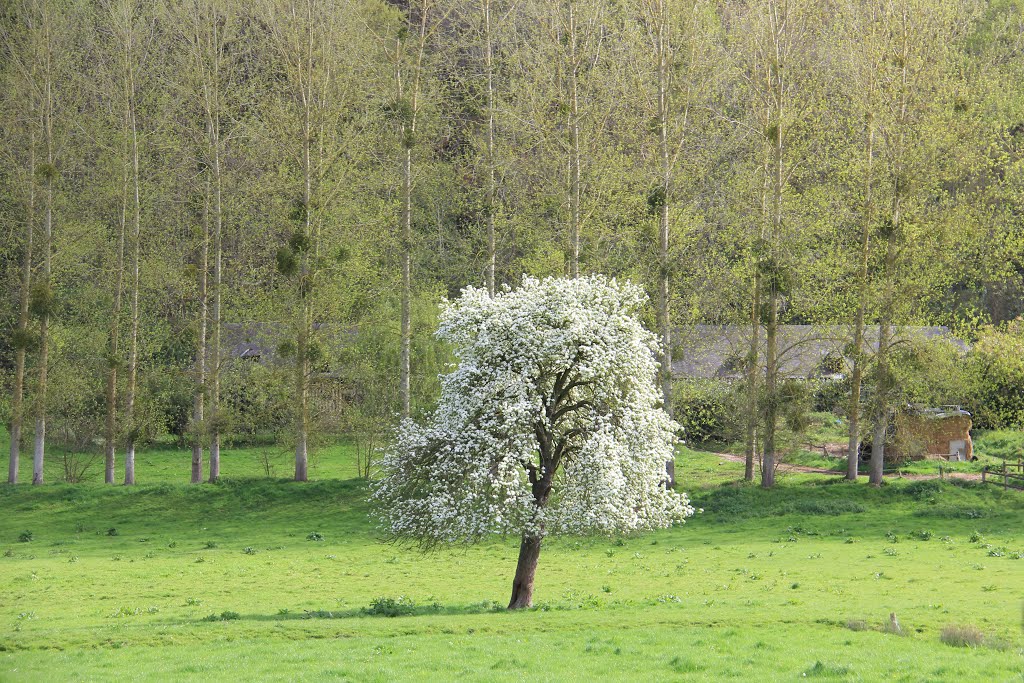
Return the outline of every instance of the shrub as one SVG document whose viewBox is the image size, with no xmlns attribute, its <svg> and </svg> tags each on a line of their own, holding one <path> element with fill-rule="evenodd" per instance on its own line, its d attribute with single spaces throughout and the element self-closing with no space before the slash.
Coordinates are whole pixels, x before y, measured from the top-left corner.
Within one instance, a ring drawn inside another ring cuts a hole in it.
<svg viewBox="0 0 1024 683">
<path fill-rule="evenodd" d="M 207 622 L 229 621 L 234 620 L 238 620 L 241 618 L 239 613 L 232 611 L 224 611 L 220 614 L 211 614 L 203 618 L 202 621 Z"/>
<path fill-rule="evenodd" d="M 325 540 L 324 535 L 319 532 L 315 531 L 308 534 L 306 538 L 310 541 L 321 542 Z"/>
<path fill-rule="evenodd" d="M 29 530 L 25 530 L 20 533 L 18 537 L 19 542 L 30 542 L 34 540 L 34 536 L 33 532 Z"/>
<path fill-rule="evenodd" d="M 737 416 L 741 413 L 736 394 L 729 385 L 720 381 L 710 380 L 706 381 L 674 382 L 673 389 L 674 416 L 684 429 L 685 438 L 694 444 L 728 441 L 734 437 L 739 427 Z"/>
<path fill-rule="evenodd" d="M 379 597 L 374 599 L 367 608 L 363 608 L 363 612 L 368 615 L 377 616 L 393 617 L 409 615 L 414 613 L 415 607 L 415 602 L 406 596 L 398 596 L 397 598 L 385 597 Z"/>
<path fill-rule="evenodd" d="M 852 383 L 852 379 L 848 377 L 839 380 L 826 377 L 812 381 L 811 405 L 814 412 L 825 413 L 831 413 L 837 415 L 845 415 L 849 407 L 849 399 Z"/>
<path fill-rule="evenodd" d="M 940 637 L 941 642 L 954 647 L 979 647 L 983 645 L 985 640 L 984 634 L 976 626 L 968 624 L 969 625 L 947 625 L 941 630 Z"/>
</svg>

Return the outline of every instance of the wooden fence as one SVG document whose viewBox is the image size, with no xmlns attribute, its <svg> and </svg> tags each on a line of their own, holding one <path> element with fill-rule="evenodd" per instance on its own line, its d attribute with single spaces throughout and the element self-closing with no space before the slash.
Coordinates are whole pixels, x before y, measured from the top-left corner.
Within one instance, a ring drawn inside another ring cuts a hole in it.
<svg viewBox="0 0 1024 683">
<path fill-rule="evenodd" d="M 1005 462 L 999 467 L 991 467 L 987 466 L 982 469 L 982 482 L 990 483 L 1008 488 L 1019 490 L 1024 490 L 1024 459 L 1018 458 L 1017 463 L 1009 462 Z"/>
</svg>

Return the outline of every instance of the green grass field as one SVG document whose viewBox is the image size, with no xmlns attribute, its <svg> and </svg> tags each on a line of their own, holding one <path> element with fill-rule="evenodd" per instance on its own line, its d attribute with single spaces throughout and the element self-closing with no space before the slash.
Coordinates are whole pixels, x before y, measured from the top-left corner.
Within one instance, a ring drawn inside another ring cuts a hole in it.
<svg viewBox="0 0 1024 683">
<path fill-rule="evenodd" d="M 882 681 L 1024 681 L 1024 494 L 970 483 L 901 480 L 877 489 L 828 476 L 786 475 L 772 492 L 735 484 L 742 466 L 684 449 L 679 459 L 680 486 L 706 511 L 680 528 L 625 538 L 567 538 L 546 540 L 538 572 L 534 611 L 505 612 L 518 545 L 514 538 L 427 554 L 382 543 L 369 516 L 366 485 L 356 478 L 351 448 L 336 447 L 320 453 L 309 484 L 254 478 L 266 474 L 259 449 L 228 451 L 224 458 L 225 481 L 217 485 L 187 485 L 188 453 L 169 449 L 139 455 L 139 486 L 129 489 L 89 483 L 0 488 L 0 680 L 526 680 L 706 680 L 710 679 Z M 974 626 L 970 648 L 947 645 L 940 635 L 949 626 Z M 287 452 L 274 461 L 275 476 L 289 475 Z M 885 632 L 890 612 L 895 612 L 904 634 Z"/>
</svg>

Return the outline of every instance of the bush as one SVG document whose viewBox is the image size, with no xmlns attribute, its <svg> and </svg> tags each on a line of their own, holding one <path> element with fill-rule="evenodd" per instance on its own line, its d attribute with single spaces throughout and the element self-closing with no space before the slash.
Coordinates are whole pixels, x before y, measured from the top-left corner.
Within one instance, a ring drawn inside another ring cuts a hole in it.
<svg viewBox="0 0 1024 683">
<path fill-rule="evenodd" d="M 684 427 L 684 439 L 693 444 L 730 441 L 737 433 L 740 426 L 739 416 L 741 412 L 737 394 L 729 384 L 716 380 L 677 382 L 673 384 L 673 399 L 675 419 Z"/>
<path fill-rule="evenodd" d="M 975 625 L 948 625 L 943 628 L 940 634 L 940 638 L 941 642 L 954 647 L 979 647 L 984 645 L 985 639 L 984 635 Z"/>
<path fill-rule="evenodd" d="M 837 415 L 846 415 L 848 411 L 852 381 L 848 376 L 841 379 L 822 378 L 812 381 L 811 404 L 813 411 L 821 413 L 825 412 Z"/>
<path fill-rule="evenodd" d="M 1008 430 L 993 430 L 979 433 L 974 438 L 974 451 L 976 455 L 995 457 L 1010 460 L 1014 460 L 1024 454 L 1024 432 Z"/>
<path fill-rule="evenodd" d="M 363 609 L 364 613 L 369 615 L 376 616 L 394 617 L 414 614 L 415 608 L 415 603 L 409 598 L 405 596 L 398 596 L 397 598 L 383 597 L 379 597 L 373 600 L 369 607 Z"/>
<path fill-rule="evenodd" d="M 965 368 L 969 391 L 968 409 L 974 414 L 975 427 L 983 429 L 1024 428 L 1024 319 L 1019 318 L 1000 326 L 984 326 L 979 332 L 977 340 L 967 355 Z"/>
</svg>

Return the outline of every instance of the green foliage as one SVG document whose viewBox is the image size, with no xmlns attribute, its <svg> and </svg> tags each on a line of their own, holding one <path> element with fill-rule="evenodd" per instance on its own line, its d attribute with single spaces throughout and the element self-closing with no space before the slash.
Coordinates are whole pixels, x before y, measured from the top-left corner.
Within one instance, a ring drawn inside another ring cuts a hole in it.
<svg viewBox="0 0 1024 683">
<path fill-rule="evenodd" d="M 972 433 L 975 454 L 979 456 L 986 456 L 1008 460 L 1014 460 L 1024 455 L 1024 432 L 1007 430 L 979 430 Z"/>
<path fill-rule="evenodd" d="M 38 280 L 32 284 L 29 299 L 29 310 L 32 315 L 39 318 L 53 314 L 55 304 L 55 295 L 52 287 L 50 283 L 45 281 Z"/>
<path fill-rule="evenodd" d="M 367 608 L 363 610 L 367 615 L 374 616 L 394 617 L 414 614 L 416 606 L 415 602 L 406 596 L 398 596 L 397 598 L 385 597 L 379 597 L 374 599 Z"/>
<path fill-rule="evenodd" d="M 992 429 L 1024 428 L 1024 320 L 1018 319 L 1001 326 L 985 326 L 979 331 L 977 340 L 968 353 L 966 361 L 966 373 L 970 399 L 968 405 L 974 417 L 975 428 Z"/>
<path fill-rule="evenodd" d="M 712 442 L 727 442 L 735 436 L 739 425 L 738 416 L 741 406 L 736 391 L 728 383 L 712 380 L 695 380 L 673 382 L 673 395 L 674 417 L 683 427 L 685 440 L 692 444 L 700 444 Z"/>
</svg>

